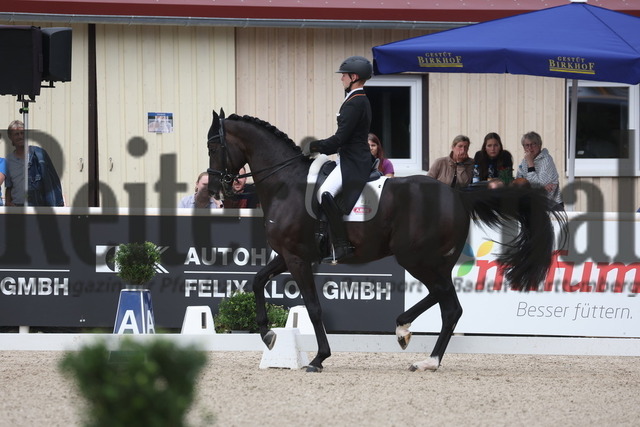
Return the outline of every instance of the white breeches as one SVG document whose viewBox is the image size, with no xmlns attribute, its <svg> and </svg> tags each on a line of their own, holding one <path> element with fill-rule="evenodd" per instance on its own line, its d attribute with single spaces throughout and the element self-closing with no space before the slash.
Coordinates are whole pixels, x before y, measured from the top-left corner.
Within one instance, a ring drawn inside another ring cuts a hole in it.
<svg viewBox="0 0 640 427">
<path fill-rule="evenodd" d="M 319 203 L 322 203 L 322 195 L 325 192 L 329 192 L 334 198 L 342 188 L 342 176 L 340 162 L 338 161 L 336 166 L 333 171 L 329 174 L 324 182 L 320 187 L 317 196 Z"/>
</svg>

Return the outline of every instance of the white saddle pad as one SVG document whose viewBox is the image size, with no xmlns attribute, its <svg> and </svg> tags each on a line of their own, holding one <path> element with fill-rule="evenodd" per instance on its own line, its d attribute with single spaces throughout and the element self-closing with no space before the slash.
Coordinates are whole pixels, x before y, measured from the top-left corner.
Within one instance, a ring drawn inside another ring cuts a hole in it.
<svg viewBox="0 0 640 427">
<path fill-rule="evenodd" d="M 388 178 L 383 176 L 374 181 L 367 182 L 358 200 L 350 213 L 343 217 L 344 221 L 357 222 L 362 222 L 370 220 L 376 215 L 382 190 Z M 305 204 L 307 211 L 312 217 L 317 218 L 312 209 L 312 203 L 313 197 L 318 197 L 314 193 L 316 182 L 322 165 L 330 160 L 327 155 L 322 154 L 316 157 L 309 170 L 307 178 L 307 186 L 305 198 Z"/>
</svg>

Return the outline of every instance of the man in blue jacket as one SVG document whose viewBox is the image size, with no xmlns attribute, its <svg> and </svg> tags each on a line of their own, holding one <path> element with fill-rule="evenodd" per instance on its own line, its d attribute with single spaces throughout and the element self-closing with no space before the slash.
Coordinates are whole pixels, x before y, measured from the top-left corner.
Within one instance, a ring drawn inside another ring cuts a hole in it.
<svg viewBox="0 0 640 427">
<path fill-rule="evenodd" d="M 65 206 L 59 177 L 53 164 L 47 152 L 39 146 L 29 146 L 28 171 L 27 175 L 28 183 L 28 194 L 25 201 L 25 186 L 24 160 L 25 152 L 24 123 L 19 120 L 15 120 L 8 125 L 7 134 L 15 149 L 6 157 L 7 167 L 7 177 L 5 185 L 7 189 L 6 198 L 7 206 Z"/>
</svg>

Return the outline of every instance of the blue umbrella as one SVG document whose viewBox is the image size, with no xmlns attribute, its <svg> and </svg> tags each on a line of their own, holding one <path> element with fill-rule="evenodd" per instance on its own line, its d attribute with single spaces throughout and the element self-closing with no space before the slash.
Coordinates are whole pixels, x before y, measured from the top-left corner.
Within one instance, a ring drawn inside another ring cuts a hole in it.
<svg viewBox="0 0 640 427">
<path fill-rule="evenodd" d="M 573 79 L 570 125 L 569 162 L 569 183 L 574 180 L 575 133 L 578 79 L 636 84 L 640 83 L 640 18 L 603 8 L 578 2 L 522 14 L 386 44 L 373 48 L 374 69 L 377 74 L 412 72 L 487 73 L 507 73 Z"/>
</svg>

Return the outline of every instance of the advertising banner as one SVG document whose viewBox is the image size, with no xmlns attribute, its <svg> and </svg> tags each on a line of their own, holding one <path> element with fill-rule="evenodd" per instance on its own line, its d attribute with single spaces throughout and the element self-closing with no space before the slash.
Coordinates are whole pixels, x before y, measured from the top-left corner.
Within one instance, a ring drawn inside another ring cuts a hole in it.
<svg viewBox="0 0 640 427">
<path fill-rule="evenodd" d="M 545 281 L 537 292 L 518 292 L 510 290 L 508 284 L 496 267 L 495 256 L 503 248 L 496 243 L 505 239 L 501 234 L 483 227 L 472 227 L 464 252 L 453 272 L 453 280 L 464 312 L 456 328 L 457 333 L 478 334 L 619 337 L 640 337 L 640 297 L 640 281 L 638 256 L 640 246 L 637 240 L 640 224 L 635 215 L 569 213 L 569 236 L 557 254 Z M 438 306 L 419 317 L 410 329 L 417 332 L 438 332 L 441 324 Z M 423 295 L 408 291 L 405 296 L 407 307 L 416 303 Z M 407 281 L 410 285 L 415 279 L 408 275 Z"/>
<path fill-rule="evenodd" d="M 156 330 L 181 327 L 187 306 L 209 305 L 215 314 L 220 300 L 236 291 L 251 291 L 253 276 L 276 255 L 267 245 L 261 217 L 213 215 L 181 215 L 165 215 L 149 211 L 142 215 L 120 213 L 104 214 L 92 207 L 90 213 L 41 213 L 0 215 L 0 228 L 4 235 L 0 249 L 0 326 L 114 327 L 120 290 L 127 287 L 118 277 L 111 259 L 120 243 L 148 240 L 158 245 L 162 254 L 162 263 L 156 266 L 158 273 L 149 287 L 153 304 Z M 404 310 L 404 270 L 398 266 L 392 257 L 374 263 L 355 266 L 320 265 L 314 268 L 317 289 L 322 305 L 327 332 L 392 332 L 395 328 L 395 318 Z M 298 286 L 288 273 L 276 277 L 267 284 L 265 291 L 268 302 L 289 307 L 304 304 Z"/>
<path fill-rule="evenodd" d="M 195 214 L 190 210 L 169 214 L 151 211 L 140 214 L 126 210 L 105 213 L 95 207 L 83 212 L 60 209 L 36 213 L 29 207 L 26 212 L 0 214 L 0 228 L 4 237 L 0 242 L 0 326 L 114 327 L 120 289 L 128 287 L 118 278 L 111 258 L 120 243 L 149 240 L 158 245 L 162 253 L 162 262 L 155 267 L 158 273 L 150 285 L 156 330 L 181 328 L 187 306 L 209 305 L 215 315 L 220 301 L 235 291 L 251 291 L 254 275 L 276 255 L 267 245 L 261 217 L 254 214 L 230 215 L 222 212 Z M 451 275 L 464 311 L 456 329 L 456 333 L 568 336 L 640 337 L 640 311 L 637 237 L 640 225 L 633 214 L 624 218 L 611 214 L 588 214 L 569 213 L 569 238 L 562 242 L 545 281 L 537 292 L 513 292 L 496 266 L 495 257 L 504 248 L 496 242 L 505 241 L 519 231 L 507 229 L 499 232 L 473 225 L 462 256 Z M 426 287 L 403 270 L 392 256 L 378 261 L 361 265 L 314 265 L 314 277 L 328 332 L 378 333 L 395 331 L 395 317 L 427 295 Z M 265 293 L 268 302 L 289 307 L 304 304 L 297 284 L 287 272 L 268 281 Z M 439 332 L 441 325 L 439 309 L 436 305 L 417 319 L 410 329 L 415 332 Z"/>
</svg>

